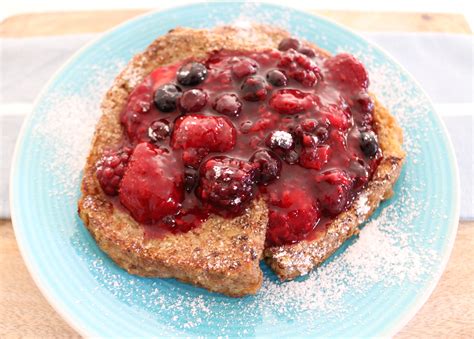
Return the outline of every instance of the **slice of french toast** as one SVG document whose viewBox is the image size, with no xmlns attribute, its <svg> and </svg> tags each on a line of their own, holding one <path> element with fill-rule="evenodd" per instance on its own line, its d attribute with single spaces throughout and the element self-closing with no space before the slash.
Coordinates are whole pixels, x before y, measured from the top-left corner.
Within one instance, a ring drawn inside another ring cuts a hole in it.
<svg viewBox="0 0 474 339">
<path fill-rule="evenodd" d="M 359 232 L 359 227 L 376 209 L 383 200 L 392 196 L 392 188 L 399 176 L 405 156 L 402 146 L 403 137 L 401 129 L 392 115 L 374 98 L 375 103 L 374 114 L 374 128 L 377 134 L 380 147 L 383 153 L 383 157 L 367 186 L 355 199 L 347 210 L 339 214 L 327 227 L 323 232 L 319 232 L 314 239 L 301 241 L 295 244 L 286 245 L 266 248 L 264 252 L 265 260 L 281 280 L 290 280 L 308 273 L 315 267 L 321 264 L 332 254 L 348 239 Z"/>
<path fill-rule="evenodd" d="M 133 274 L 151 277 L 171 277 L 206 288 L 213 291 L 236 297 L 256 293 L 262 284 L 262 274 L 259 263 L 262 258 L 267 221 L 267 208 L 262 200 L 255 201 L 245 214 L 233 219 L 225 219 L 213 216 L 199 227 L 186 233 L 176 234 L 168 234 L 163 238 L 147 239 L 143 227 L 132 218 L 127 212 L 115 207 L 110 198 L 103 192 L 96 176 L 96 163 L 104 152 L 120 142 L 123 132 L 119 117 L 132 90 L 146 75 L 159 66 L 168 64 L 191 57 L 200 57 L 217 48 L 240 49 L 247 49 L 251 50 L 274 47 L 287 33 L 283 31 L 263 26 L 258 26 L 246 31 L 230 27 L 222 27 L 212 30 L 201 30 L 178 28 L 155 40 L 143 53 L 136 55 L 116 79 L 102 102 L 103 115 L 97 125 L 90 152 L 85 166 L 82 187 L 82 195 L 79 202 L 79 214 L 88 229 L 102 250 L 108 254 L 117 264 Z"/>
<path fill-rule="evenodd" d="M 276 48 L 281 40 L 289 36 L 288 32 L 272 27 L 256 25 L 244 29 L 233 27 L 221 27 L 211 30 L 201 30 L 178 28 L 155 40 L 143 53 L 136 55 L 117 78 L 103 100 L 102 107 L 103 114 L 96 128 L 91 150 L 85 167 L 79 209 L 80 216 L 102 250 L 108 254 L 117 264 L 133 274 L 150 277 L 171 277 L 206 288 L 213 291 L 236 297 L 256 293 L 261 285 L 263 276 L 258 264 L 263 257 L 283 281 L 306 273 L 329 257 L 344 241 L 357 232 L 359 226 L 377 207 L 384 198 L 388 197 L 400 171 L 404 156 L 401 131 L 393 117 L 375 99 L 374 127 L 383 156 L 372 178 L 347 209 L 341 213 L 323 230 L 310 240 L 302 240 L 294 244 L 278 246 L 265 245 L 268 221 L 268 206 L 264 199 L 258 198 L 251 201 L 244 213 L 234 218 L 225 218 L 213 215 L 199 226 L 184 233 L 164 233 L 157 237 L 149 237 L 144 227 L 117 203 L 117 198 L 106 195 L 96 175 L 98 161 L 106 151 L 121 143 L 124 132 L 120 116 L 132 91 L 157 67 L 167 65 L 190 58 L 197 59 L 204 57 L 213 51 L 222 49 L 255 51 Z M 314 46 L 306 44 L 324 56 L 330 55 Z"/>
</svg>

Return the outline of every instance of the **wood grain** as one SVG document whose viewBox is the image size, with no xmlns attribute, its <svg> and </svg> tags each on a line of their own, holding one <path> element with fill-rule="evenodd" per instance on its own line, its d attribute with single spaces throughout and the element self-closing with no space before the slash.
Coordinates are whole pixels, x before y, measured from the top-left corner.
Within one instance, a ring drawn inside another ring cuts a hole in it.
<svg viewBox="0 0 474 339">
<path fill-rule="evenodd" d="M 34 283 L 26 268 L 19 251 L 15 238 L 11 222 L 3 219 L 0 224 L 0 337 L 34 337 L 49 338 L 72 337 L 79 337 L 74 330 L 72 330 L 48 303 Z"/>
<path fill-rule="evenodd" d="M 474 222 L 461 222 L 458 231 L 453 251 L 445 271 L 435 290 L 427 302 L 416 315 L 397 336 L 399 338 L 411 338 L 415 337 L 432 338 L 442 337 L 461 338 L 474 338 L 474 257 Z"/>
<path fill-rule="evenodd" d="M 453 252 L 446 269 L 438 285 L 428 301 L 417 314 L 396 337 L 400 338 L 427 337 L 432 338 L 443 337 L 474 338 L 474 233 L 474 222 L 465 222 L 460 224 Z M 66 324 L 49 305 L 33 282 L 18 251 L 10 220 L 0 220 L 0 337 L 39 337 L 43 338 L 68 337 L 78 337 L 77 333 Z M 44 13 L 24 14 L 8 18 L 0 24 L 0 37 L 20 37 L 101 32 L 137 15 L 142 14 L 145 10 L 128 11 Z M 433 13 L 398 13 L 331 11 L 313 11 L 355 29 L 369 31 L 443 32 L 472 34 L 464 16 L 457 14 Z"/>
<path fill-rule="evenodd" d="M 64 12 L 23 14 L 10 17 L 4 20 L 0 25 L 0 37 L 25 37 L 51 35 L 59 35 L 102 32 L 119 24 L 126 20 L 147 12 L 147 10 L 141 10 L 123 11 L 118 10 L 114 11 L 92 11 Z M 364 31 L 401 31 L 434 32 L 471 33 L 468 23 L 462 15 L 458 14 L 436 13 L 409 13 L 377 12 L 336 11 L 322 10 L 310 10 L 316 14 L 320 14 L 354 29 Z"/>
</svg>

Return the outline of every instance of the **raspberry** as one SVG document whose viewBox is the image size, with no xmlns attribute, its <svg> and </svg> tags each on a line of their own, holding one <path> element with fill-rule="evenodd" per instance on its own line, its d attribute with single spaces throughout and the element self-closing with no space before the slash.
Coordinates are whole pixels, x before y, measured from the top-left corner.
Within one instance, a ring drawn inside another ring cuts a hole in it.
<svg viewBox="0 0 474 339">
<path fill-rule="evenodd" d="M 313 102 L 310 95 L 295 89 L 284 89 L 275 92 L 272 96 L 269 103 L 271 107 L 275 109 L 278 113 L 285 114 L 295 114 L 311 109 L 313 106 Z"/>
<path fill-rule="evenodd" d="M 328 145 L 321 145 L 323 146 L 311 147 L 304 147 L 300 155 L 299 160 L 300 165 L 306 168 L 320 170 L 328 161 L 330 153 L 330 149 Z"/>
<path fill-rule="evenodd" d="M 336 169 L 324 172 L 318 176 L 316 180 L 318 183 L 321 182 L 326 182 L 330 184 L 337 185 L 341 184 L 342 185 L 349 186 L 353 183 L 352 182 L 350 178 L 344 170 L 343 170 Z"/>
<path fill-rule="evenodd" d="M 125 130 L 129 138 L 133 141 L 141 139 L 142 137 L 146 137 L 146 133 L 150 122 L 146 123 L 143 122 L 149 119 L 153 119 L 153 115 L 149 113 L 151 109 L 153 98 L 153 93 L 152 84 L 150 78 L 146 78 L 144 82 L 136 87 L 132 92 L 124 109 L 121 114 L 120 119 L 121 124 L 125 127 Z"/>
<path fill-rule="evenodd" d="M 148 143 L 139 143 L 130 158 L 130 162 L 120 185 L 119 194 L 119 198 L 122 205 L 128 209 L 136 221 L 144 223 L 154 223 L 158 222 L 165 217 L 177 213 L 184 198 L 183 181 L 183 176 L 177 169 L 176 159 L 171 155 L 159 149 Z"/>
<path fill-rule="evenodd" d="M 128 109 L 136 113 L 144 114 L 149 112 L 153 98 L 152 92 L 151 88 L 147 82 L 138 86 L 133 92 L 127 105 Z"/>
<path fill-rule="evenodd" d="M 320 198 L 321 207 L 330 215 L 336 215 L 342 212 L 349 202 L 349 191 L 352 187 L 352 180 L 344 170 L 334 169 L 322 173 L 315 178 L 320 192 L 322 192 L 322 196 Z"/>
<path fill-rule="evenodd" d="M 197 196 L 203 201 L 212 205 L 227 209 L 233 212 L 241 211 L 248 201 L 252 199 L 256 183 L 254 179 L 256 166 L 245 161 L 227 157 L 220 156 L 209 159 L 201 165 L 199 183 L 196 192 Z"/>
<path fill-rule="evenodd" d="M 249 58 L 243 57 L 239 58 L 238 58 L 232 66 L 232 71 L 234 75 L 238 78 L 242 78 L 246 76 L 252 75 L 256 73 L 258 69 L 258 67 L 257 63 L 253 60 Z"/>
<path fill-rule="evenodd" d="M 332 126 L 341 131 L 345 131 L 351 126 L 351 122 L 346 112 L 342 110 L 339 106 L 333 104 L 329 104 L 331 105 L 321 107 L 320 111 L 321 115 L 327 119 Z"/>
<path fill-rule="evenodd" d="M 300 141 L 303 147 L 308 148 L 310 148 L 315 147 L 318 142 L 318 139 L 314 136 L 308 133 L 302 133 L 300 137 L 301 140 Z"/>
<path fill-rule="evenodd" d="M 266 239 L 267 245 L 272 246 L 295 243 L 307 237 L 310 232 L 315 228 L 320 218 L 320 213 L 318 205 L 307 192 L 296 187 L 290 187 L 286 190 L 283 190 L 280 195 L 270 194 L 269 221 L 269 225 L 267 229 Z"/>
<path fill-rule="evenodd" d="M 355 109 L 354 119 L 358 126 L 364 128 L 371 127 L 373 122 L 373 115 L 375 107 L 374 106 L 374 102 L 370 96 L 367 92 L 361 92 L 353 98 L 353 106 Z"/>
<path fill-rule="evenodd" d="M 114 196 L 118 194 L 119 185 L 121 181 L 129 161 L 130 154 L 132 153 L 132 149 L 128 147 L 125 147 L 117 151 L 106 151 L 104 154 L 96 164 L 96 176 L 104 192 L 108 195 Z"/>
<path fill-rule="evenodd" d="M 260 150 L 255 152 L 250 159 L 250 161 L 258 166 L 258 181 L 263 184 L 267 184 L 274 181 L 279 177 L 281 170 L 282 165 L 280 160 L 276 154 L 270 151 L 266 150 Z"/>
<path fill-rule="evenodd" d="M 354 91 L 366 90 L 369 85 L 369 81 L 367 72 L 364 66 L 353 56 L 349 54 L 343 53 L 335 56 L 329 59 L 325 62 L 325 66 L 327 69 L 327 77 L 343 86 L 345 86 Z"/>
<path fill-rule="evenodd" d="M 309 87 L 314 87 L 320 78 L 321 80 L 321 75 L 320 70 L 316 63 L 305 55 L 297 52 L 293 50 L 288 50 L 282 57 L 278 65 L 280 67 L 286 70 L 289 77 L 299 82 L 303 85 Z"/>
<path fill-rule="evenodd" d="M 224 152 L 232 149 L 236 142 L 236 131 L 231 121 L 226 117 L 219 116 L 189 115 L 178 118 L 175 124 L 170 145 L 175 149 L 201 148 L 209 151 Z"/>
<path fill-rule="evenodd" d="M 315 119 L 307 118 L 309 119 L 304 119 L 300 124 L 300 125 L 303 130 L 303 131 L 311 133 L 315 131 L 318 126 L 318 121 Z"/>
</svg>

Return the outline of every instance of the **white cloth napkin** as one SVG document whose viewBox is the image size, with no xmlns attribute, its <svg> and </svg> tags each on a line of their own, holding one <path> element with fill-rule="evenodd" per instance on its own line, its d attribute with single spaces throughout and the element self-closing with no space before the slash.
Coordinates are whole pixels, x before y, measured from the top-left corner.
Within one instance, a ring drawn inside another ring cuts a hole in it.
<svg viewBox="0 0 474 339">
<path fill-rule="evenodd" d="M 474 219 L 473 196 L 473 178 L 474 173 L 473 150 L 473 43 L 472 36 L 466 35 L 430 33 L 365 33 L 366 37 L 384 48 L 390 53 L 414 75 L 434 101 L 445 122 L 454 144 L 460 170 L 462 195 L 461 210 L 461 219 Z M 62 64 L 81 46 L 92 39 L 95 35 L 78 35 L 16 39 L 0 39 L 1 64 L 0 73 L 1 78 L 0 89 L 0 218 L 9 218 L 8 189 L 9 171 L 14 144 L 23 118 L 31 109 L 31 104 L 41 88 L 57 69 Z"/>
</svg>

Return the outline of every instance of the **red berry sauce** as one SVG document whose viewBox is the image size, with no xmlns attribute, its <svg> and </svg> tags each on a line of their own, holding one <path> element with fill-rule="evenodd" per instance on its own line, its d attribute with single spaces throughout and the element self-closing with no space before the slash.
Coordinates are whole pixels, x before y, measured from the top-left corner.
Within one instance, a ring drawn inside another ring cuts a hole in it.
<svg viewBox="0 0 474 339">
<path fill-rule="evenodd" d="M 146 77 L 132 92 L 120 118 L 124 131 L 123 146 L 116 151 L 121 162 L 107 154 L 98 162 L 97 175 L 105 193 L 118 196 L 117 204 L 121 204 L 149 232 L 160 235 L 163 231 L 186 232 L 198 226 L 212 214 L 233 218 L 243 213 L 253 199 L 261 196 L 267 201 L 269 212 L 266 246 L 289 244 L 313 237 L 350 205 L 354 198 L 371 178 L 382 156 L 372 125 L 374 105 L 367 92 L 369 81 L 365 67 L 351 55 L 341 54 L 328 58 L 292 40 L 287 40 L 282 49 L 257 52 L 222 50 L 211 53 L 205 60 L 184 61 L 174 65 L 159 67 Z"/>
</svg>

